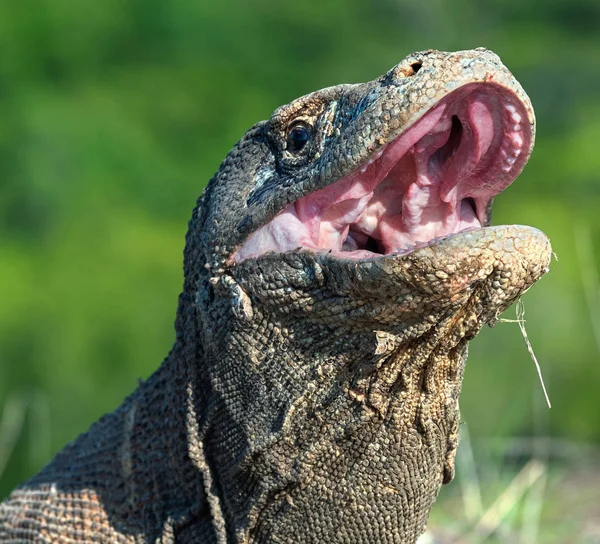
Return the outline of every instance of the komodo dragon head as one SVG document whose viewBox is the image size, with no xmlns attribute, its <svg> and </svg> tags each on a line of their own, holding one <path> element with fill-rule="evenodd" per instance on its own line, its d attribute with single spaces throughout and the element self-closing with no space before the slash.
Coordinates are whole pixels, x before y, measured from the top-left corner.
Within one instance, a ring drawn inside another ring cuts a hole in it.
<svg viewBox="0 0 600 544">
<path fill-rule="evenodd" d="M 481 49 L 450 54 L 432 51 L 413 54 L 380 78 L 364 84 L 335 86 L 304 96 L 276 110 L 269 120 L 255 125 L 230 152 L 200 198 L 189 227 L 185 255 L 185 283 L 176 321 L 177 340 L 165 363 L 114 412 L 102 418 L 0 506 L 0 541 L 12 542 L 392 543 L 412 543 L 421 534 L 441 485 L 453 478 L 459 419 L 458 401 L 469 341 L 548 270 L 551 249 L 547 238 L 536 229 L 520 226 L 489 227 L 491 200 L 518 176 L 530 155 L 534 138 L 534 115 L 527 95 L 494 53 Z"/>
<path fill-rule="evenodd" d="M 269 120 L 253 126 L 228 155 L 202 197 L 191 222 L 186 253 L 186 288 L 209 365 L 203 370 L 217 399 L 211 422 L 211 443 L 224 513 L 241 539 L 262 542 L 413 542 L 422 531 L 439 488 L 453 478 L 459 419 L 458 401 L 469 342 L 485 323 L 490 323 L 548 270 L 551 248 L 544 234 L 528 226 L 489 226 L 492 199 L 515 180 L 527 162 L 534 143 L 535 117 L 528 96 L 494 53 L 481 49 L 452 53 L 429 51 L 412 54 L 384 75 L 368 83 L 330 87 L 302 97 L 276 110 Z"/>
</svg>

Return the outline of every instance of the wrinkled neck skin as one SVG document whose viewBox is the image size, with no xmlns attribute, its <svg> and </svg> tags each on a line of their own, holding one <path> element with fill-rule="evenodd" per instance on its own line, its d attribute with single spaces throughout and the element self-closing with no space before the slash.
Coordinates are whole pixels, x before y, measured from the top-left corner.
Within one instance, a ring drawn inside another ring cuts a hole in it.
<svg viewBox="0 0 600 544">
<path fill-rule="evenodd" d="M 252 315 L 243 316 L 227 293 L 213 304 L 213 311 L 199 313 L 203 333 L 213 340 L 205 358 L 214 396 L 198 427 L 208 429 L 204 447 L 216 486 L 228 536 L 243 542 L 363 541 L 358 529 L 382 521 L 369 537 L 384 541 L 412 542 L 424 530 L 428 514 L 441 485 L 453 477 L 459 418 L 458 401 L 468 342 L 480 327 L 478 322 L 456 326 L 457 316 L 474 311 L 468 293 L 428 313 L 427 323 L 405 303 L 385 313 L 377 303 L 361 305 L 341 320 L 333 306 L 338 296 L 308 269 L 303 287 L 282 284 L 277 290 L 295 289 L 300 309 L 273 304 L 276 292 L 259 291 L 252 269 L 241 271 L 236 286 L 246 286 Z M 322 305 L 322 315 L 313 316 L 305 309 Z M 290 272 L 302 262 L 289 262 Z M 218 324 L 231 323 L 226 331 Z M 289 271 L 280 266 L 283 278 Z M 352 303 L 340 299 L 340 306 Z"/>
</svg>

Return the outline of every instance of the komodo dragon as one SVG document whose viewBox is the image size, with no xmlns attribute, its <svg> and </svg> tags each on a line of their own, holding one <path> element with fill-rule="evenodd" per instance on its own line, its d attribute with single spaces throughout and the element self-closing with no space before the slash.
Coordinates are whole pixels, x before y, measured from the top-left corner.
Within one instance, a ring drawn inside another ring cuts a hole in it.
<svg viewBox="0 0 600 544">
<path fill-rule="evenodd" d="M 534 113 L 526 93 L 493 52 L 478 49 L 454 53 L 416 52 L 373 82 L 328 87 L 290 102 L 250 129 L 229 153 L 199 199 L 189 225 L 184 256 L 185 279 L 177 313 L 175 345 L 159 369 L 112 413 L 104 416 L 58 454 L 40 473 L 14 491 L 0 507 L 0 542 L 413 543 L 422 532 L 441 485 L 453 479 L 459 420 L 458 402 L 469 341 L 548 271 L 551 249 L 546 236 L 526 226 L 489 226 L 491 200 L 517 177 L 529 157 L 534 139 Z"/>
</svg>

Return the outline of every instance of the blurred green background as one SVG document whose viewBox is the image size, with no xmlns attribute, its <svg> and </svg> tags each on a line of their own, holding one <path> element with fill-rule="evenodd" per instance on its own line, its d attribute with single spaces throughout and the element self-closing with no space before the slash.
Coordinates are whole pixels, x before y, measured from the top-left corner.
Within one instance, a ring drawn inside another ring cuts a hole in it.
<svg viewBox="0 0 600 544">
<path fill-rule="evenodd" d="M 413 51 L 430 48 L 454 50 L 485 46 L 497 52 L 529 93 L 538 115 L 538 140 L 532 159 L 519 180 L 495 201 L 494 223 L 529 223 L 549 234 L 558 258 L 549 274 L 524 298 L 528 334 L 543 370 L 553 406 L 547 410 L 535 370 L 516 323 L 501 323 L 473 341 L 462 397 L 462 415 L 473 445 L 490 437 L 505 440 L 504 452 L 531 438 L 550 437 L 545 450 L 550 457 L 556 444 L 570 444 L 575 456 L 600 442 L 600 299 L 597 272 L 600 259 L 600 2 L 596 0 L 323 0 L 316 2 L 149 0 L 1 0 L 0 7 L 0 405 L 0 498 L 37 470 L 59 449 L 102 414 L 112 409 L 159 365 L 174 339 L 173 321 L 182 279 L 182 252 L 187 221 L 196 198 L 227 152 L 247 128 L 293 98 L 325 86 L 374 79 Z"/>
</svg>

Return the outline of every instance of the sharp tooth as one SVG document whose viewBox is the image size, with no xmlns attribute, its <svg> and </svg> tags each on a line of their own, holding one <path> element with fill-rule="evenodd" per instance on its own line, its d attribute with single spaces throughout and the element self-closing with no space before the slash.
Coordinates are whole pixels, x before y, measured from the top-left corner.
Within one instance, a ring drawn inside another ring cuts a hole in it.
<svg viewBox="0 0 600 544">
<path fill-rule="evenodd" d="M 520 134 L 513 134 L 511 138 L 511 142 L 514 148 L 518 148 L 519 150 L 522 146 L 523 142 L 523 140 Z"/>
</svg>

